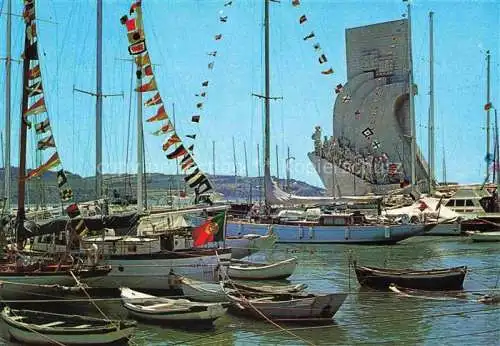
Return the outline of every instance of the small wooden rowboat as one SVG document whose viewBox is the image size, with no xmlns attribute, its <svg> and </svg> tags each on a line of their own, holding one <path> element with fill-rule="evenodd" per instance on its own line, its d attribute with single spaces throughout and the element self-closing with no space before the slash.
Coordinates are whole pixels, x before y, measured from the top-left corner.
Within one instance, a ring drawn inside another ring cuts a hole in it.
<svg viewBox="0 0 500 346">
<path fill-rule="evenodd" d="M 463 289 L 463 282 L 468 268 L 464 266 L 451 268 L 426 270 L 401 269 L 379 268 L 375 267 L 359 266 L 355 264 L 355 269 L 358 280 L 361 286 L 366 286 L 377 289 L 387 290 L 391 284 L 406 288 L 425 290 L 459 290 Z"/>
<path fill-rule="evenodd" d="M 196 324 L 211 324 L 225 313 L 227 309 L 222 303 L 203 303 L 193 302 L 186 299 L 171 299 L 158 297 L 135 291 L 128 288 L 121 288 L 121 296 L 123 305 L 131 315 L 146 321 L 161 321 L 173 323 L 178 322 L 176 323 L 196 322 Z"/>
<path fill-rule="evenodd" d="M 231 311 L 241 313 L 262 319 L 264 318 L 276 321 L 289 322 L 328 323 L 339 309 L 347 297 L 347 294 L 341 293 L 326 294 L 322 295 L 308 294 L 300 294 L 296 295 L 290 294 L 277 294 L 266 297 L 262 297 L 242 296 L 240 291 L 227 290 L 226 293 L 232 303 L 231 307 Z"/>
<path fill-rule="evenodd" d="M 101 319 L 75 315 L 68 315 L 28 310 L 18 310 L 5 307 L 2 312 L 2 318 L 7 326 L 9 334 L 15 339 L 25 344 L 52 345 L 56 344 L 73 345 L 97 345 L 112 344 L 129 339 L 134 332 L 137 322 L 133 321 L 125 321 Z"/>
<path fill-rule="evenodd" d="M 297 258 L 292 258 L 274 263 L 258 263 L 236 260 L 232 260 L 228 269 L 228 275 L 231 279 L 254 280 L 268 280 L 285 279 L 292 275 L 297 265 Z"/>
<path fill-rule="evenodd" d="M 223 282 L 222 287 L 220 284 L 208 283 L 195 280 L 180 276 L 176 277 L 183 292 L 184 296 L 188 297 L 197 301 L 212 302 L 227 302 L 228 298 L 224 292 L 223 287 L 228 288 L 236 288 L 244 292 L 249 292 L 265 294 L 277 294 L 300 293 L 308 286 L 304 284 L 290 285 L 252 285 L 252 286 L 234 281 L 227 282 Z"/>
</svg>

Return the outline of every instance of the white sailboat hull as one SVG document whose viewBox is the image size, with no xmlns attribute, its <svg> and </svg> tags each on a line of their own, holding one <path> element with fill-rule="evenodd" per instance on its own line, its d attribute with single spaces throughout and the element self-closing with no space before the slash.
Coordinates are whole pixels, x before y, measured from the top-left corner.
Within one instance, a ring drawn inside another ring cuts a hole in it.
<svg viewBox="0 0 500 346">
<path fill-rule="evenodd" d="M 138 256 L 138 259 L 117 259 L 112 257 L 102 262 L 112 266 L 112 270 L 108 276 L 100 278 L 93 278 L 86 281 L 89 286 L 97 288 L 110 288 L 129 287 L 134 289 L 153 290 L 159 290 L 172 289 L 177 287 L 169 280 L 169 273 L 172 271 L 181 275 L 199 280 L 213 282 L 218 280 L 218 272 L 219 260 L 228 262 L 231 257 L 231 253 L 224 253 L 217 256 L 214 255 L 198 257 L 169 259 L 165 259 L 143 256 Z"/>
</svg>

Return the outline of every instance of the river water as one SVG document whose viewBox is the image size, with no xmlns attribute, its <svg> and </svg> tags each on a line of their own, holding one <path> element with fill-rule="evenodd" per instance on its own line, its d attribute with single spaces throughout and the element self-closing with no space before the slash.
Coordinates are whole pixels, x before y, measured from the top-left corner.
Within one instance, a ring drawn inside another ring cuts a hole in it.
<svg viewBox="0 0 500 346">
<path fill-rule="evenodd" d="M 141 324 L 130 345 L 305 345 L 309 344 L 326 345 L 380 344 L 409 345 L 500 345 L 500 305 L 487 305 L 477 302 L 478 297 L 500 286 L 500 247 L 498 243 L 473 243 L 463 237 L 415 237 L 391 246 L 317 245 L 298 245 L 280 244 L 270 253 L 253 255 L 260 261 L 264 256 L 274 261 L 294 256 L 300 260 L 297 269 L 289 283 L 307 283 L 309 292 L 350 292 L 348 298 L 334 317 L 332 325 L 316 326 L 285 325 L 286 332 L 271 324 L 226 314 L 223 318 L 216 321 L 214 329 L 209 331 L 192 331 L 175 329 L 164 326 Z M 348 265 L 350 259 L 355 258 L 359 264 L 395 267 L 410 267 L 418 269 L 467 265 L 469 270 L 464 283 L 464 294 L 459 296 L 433 295 L 432 299 L 426 298 L 404 297 L 391 292 L 380 292 L 359 288 L 354 272 Z M 108 316 L 126 318 L 127 314 L 117 300 L 97 302 Z M 6 326 L 2 326 L 3 342 L 10 345 L 17 345 L 7 339 Z"/>
</svg>

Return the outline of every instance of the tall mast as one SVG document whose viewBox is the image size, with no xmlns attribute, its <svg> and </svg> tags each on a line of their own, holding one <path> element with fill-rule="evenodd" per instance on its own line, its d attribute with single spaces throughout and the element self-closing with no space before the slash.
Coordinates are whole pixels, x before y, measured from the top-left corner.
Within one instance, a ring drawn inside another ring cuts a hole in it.
<svg viewBox="0 0 500 346">
<path fill-rule="evenodd" d="M 30 23 L 28 22 L 25 26 L 24 50 L 25 54 L 23 61 L 23 79 L 22 83 L 23 87 L 22 92 L 21 113 L 20 118 L 20 139 L 18 183 L 18 192 L 17 229 L 22 228 L 25 217 L 25 196 L 26 192 L 25 187 L 26 165 L 27 137 L 27 124 L 24 118 L 24 115 L 28 108 L 28 93 L 27 88 L 29 83 L 28 78 L 30 64 L 30 60 L 26 53 L 30 44 L 29 40 L 26 33 Z"/>
<path fill-rule="evenodd" d="M 490 107 L 487 107 L 486 112 L 486 153 L 488 160 L 490 156 L 490 121 L 491 123 L 490 116 Z M 490 106 L 490 52 L 488 49 L 486 52 L 487 70 L 486 93 L 486 104 Z M 489 182 L 489 163 L 487 159 L 486 169 L 486 173 L 487 179 Z"/>
<path fill-rule="evenodd" d="M 431 11 L 429 14 L 429 26 L 430 30 L 429 32 L 430 54 L 429 64 L 430 82 L 429 92 L 430 98 L 428 126 L 428 132 L 429 130 L 428 139 L 428 143 L 429 171 L 428 173 L 429 193 L 433 192 L 434 181 L 435 159 L 435 146 L 434 103 L 434 54 L 433 50 L 434 48 L 433 21 L 433 17 L 434 13 Z"/>
<path fill-rule="evenodd" d="M 141 213 L 144 209 L 143 190 L 144 162 L 144 158 L 143 156 L 144 150 L 143 130 L 142 117 L 142 92 L 138 91 L 137 94 L 137 211 Z M 142 71 L 139 70 L 137 74 L 137 82 L 136 80 L 137 89 L 139 90 L 142 84 Z"/>
<path fill-rule="evenodd" d="M 11 0 L 7 0 L 7 19 L 6 42 L 6 72 L 5 77 L 6 82 L 5 105 L 5 136 L 4 173 L 4 191 L 6 199 L 5 201 L 4 208 L 7 212 L 10 210 L 11 182 L 11 164 L 10 160 L 11 134 L 11 28 L 12 24 L 11 19 L 12 5 Z"/>
<path fill-rule="evenodd" d="M 498 190 L 500 186 L 499 161 L 500 155 L 499 136 L 498 119 L 497 114 L 497 110 L 495 107 L 494 111 L 495 129 L 495 159 L 494 174 L 496 171 L 496 180 L 493 182 L 496 184 L 498 192 Z"/>
<path fill-rule="evenodd" d="M 102 23 L 102 0 L 97 0 L 97 30 L 96 63 L 96 140 L 96 199 L 102 198 L 102 188 L 103 184 L 102 177 L 102 95 Z"/>
<path fill-rule="evenodd" d="M 247 154 L 246 143 L 245 141 L 243 142 L 244 148 L 244 154 L 245 170 L 245 174 L 248 179 L 249 174 L 248 173 L 248 169 Z"/>
<path fill-rule="evenodd" d="M 215 176 L 215 140 L 213 140 L 212 143 L 212 170 L 213 172 L 212 171 L 214 178 Z"/>
<path fill-rule="evenodd" d="M 269 185 L 271 175 L 270 166 L 270 60 L 269 43 L 270 39 L 269 20 L 269 0 L 264 0 L 265 5 L 264 10 L 265 43 L 265 96 L 264 94 L 265 112 L 264 137 L 264 194 L 266 207 L 268 204 L 267 197 L 272 188 Z"/>
<path fill-rule="evenodd" d="M 410 130 L 411 144 L 410 148 L 411 178 L 411 182 L 413 187 L 417 184 L 416 178 L 416 130 L 414 108 L 414 99 L 413 101 L 414 93 L 413 66 L 412 59 L 412 55 L 411 22 L 411 5 L 409 2 L 407 6 L 408 18 L 408 43 L 409 65 L 409 104 L 410 126 Z"/>
</svg>

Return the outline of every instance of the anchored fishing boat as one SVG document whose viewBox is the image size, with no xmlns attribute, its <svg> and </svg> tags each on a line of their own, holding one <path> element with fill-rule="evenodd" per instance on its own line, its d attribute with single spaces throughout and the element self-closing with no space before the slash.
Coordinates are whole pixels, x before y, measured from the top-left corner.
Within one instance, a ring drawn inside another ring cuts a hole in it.
<svg viewBox="0 0 500 346">
<path fill-rule="evenodd" d="M 130 314 L 142 320 L 159 322 L 180 323 L 189 326 L 190 321 L 194 327 L 200 324 L 211 324 L 225 313 L 227 309 L 222 303 L 206 303 L 192 302 L 186 299 L 171 299 L 158 297 L 139 292 L 126 288 L 120 288 L 122 303 Z"/>
<path fill-rule="evenodd" d="M 337 293 L 320 295 L 310 294 L 277 294 L 264 297 L 260 296 L 256 297 L 240 295 L 238 291 L 226 290 L 226 294 L 233 304 L 230 306 L 231 311 L 249 315 L 261 319 L 266 318 L 275 321 L 288 322 L 327 323 L 332 321 L 331 319 L 340 308 L 348 295 L 343 293 Z"/>
<path fill-rule="evenodd" d="M 138 322 L 132 321 L 111 320 L 95 318 L 84 316 L 59 314 L 29 310 L 18 310 L 5 307 L 1 315 L 10 335 L 15 339 L 26 344 L 51 345 L 55 344 L 72 345 L 99 345 L 114 344 L 120 341 L 127 341 L 133 334 Z"/>
<path fill-rule="evenodd" d="M 79 280 L 105 277 L 112 271 L 111 266 L 97 266 L 91 267 L 72 264 L 64 264 L 51 261 L 45 261 L 39 260 L 32 262 L 27 262 L 19 258 L 19 261 L 15 264 L 10 263 L 0 264 L 0 297 L 4 300 L 24 299 L 33 297 L 38 298 L 45 294 L 53 294 L 62 291 L 63 287 L 71 287 L 77 285 Z M 25 260 L 30 260 L 30 258 L 25 258 Z"/>
<path fill-rule="evenodd" d="M 184 296 L 188 297 L 197 301 L 214 302 L 227 302 L 228 300 L 223 288 L 233 289 L 237 289 L 241 292 L 258 295 L 259 294 L 265 295 L 274 294 L 282 294 L 299 293 L 308 287 L 304 284 L 288 285 L 262 285 L 258 284 L 252 285 L 245 284 L 232 280 L 222 282 L 222 285 L 218 283 L 207 283 L 176 275 L 176 280 L 183 292 Z"/>
<path fill-rule="evenodd" d="M 423 270 L 379 268 L 375 267 L 359 266 L 355 263 L 354 266 L 358 281 L 361 286 L 366 286 L 377 289 L 387 290 L 391 284 L 406 288 L 426 290 L 459 290 L 463 289 L 463 283 L 468 268 L 464 266 L 451 268 Z"/>
<path fill-rule="evenodd" d="M 272 280 L 285 279 L 292 275 L 297 265 L 297 258 L 291 258 L 289 259 L 272 263 L 259 263 L 237 260 L 231 260 L 228 270 L 228 275 L 231 279 L 252 280 Z"/>
</svg>

